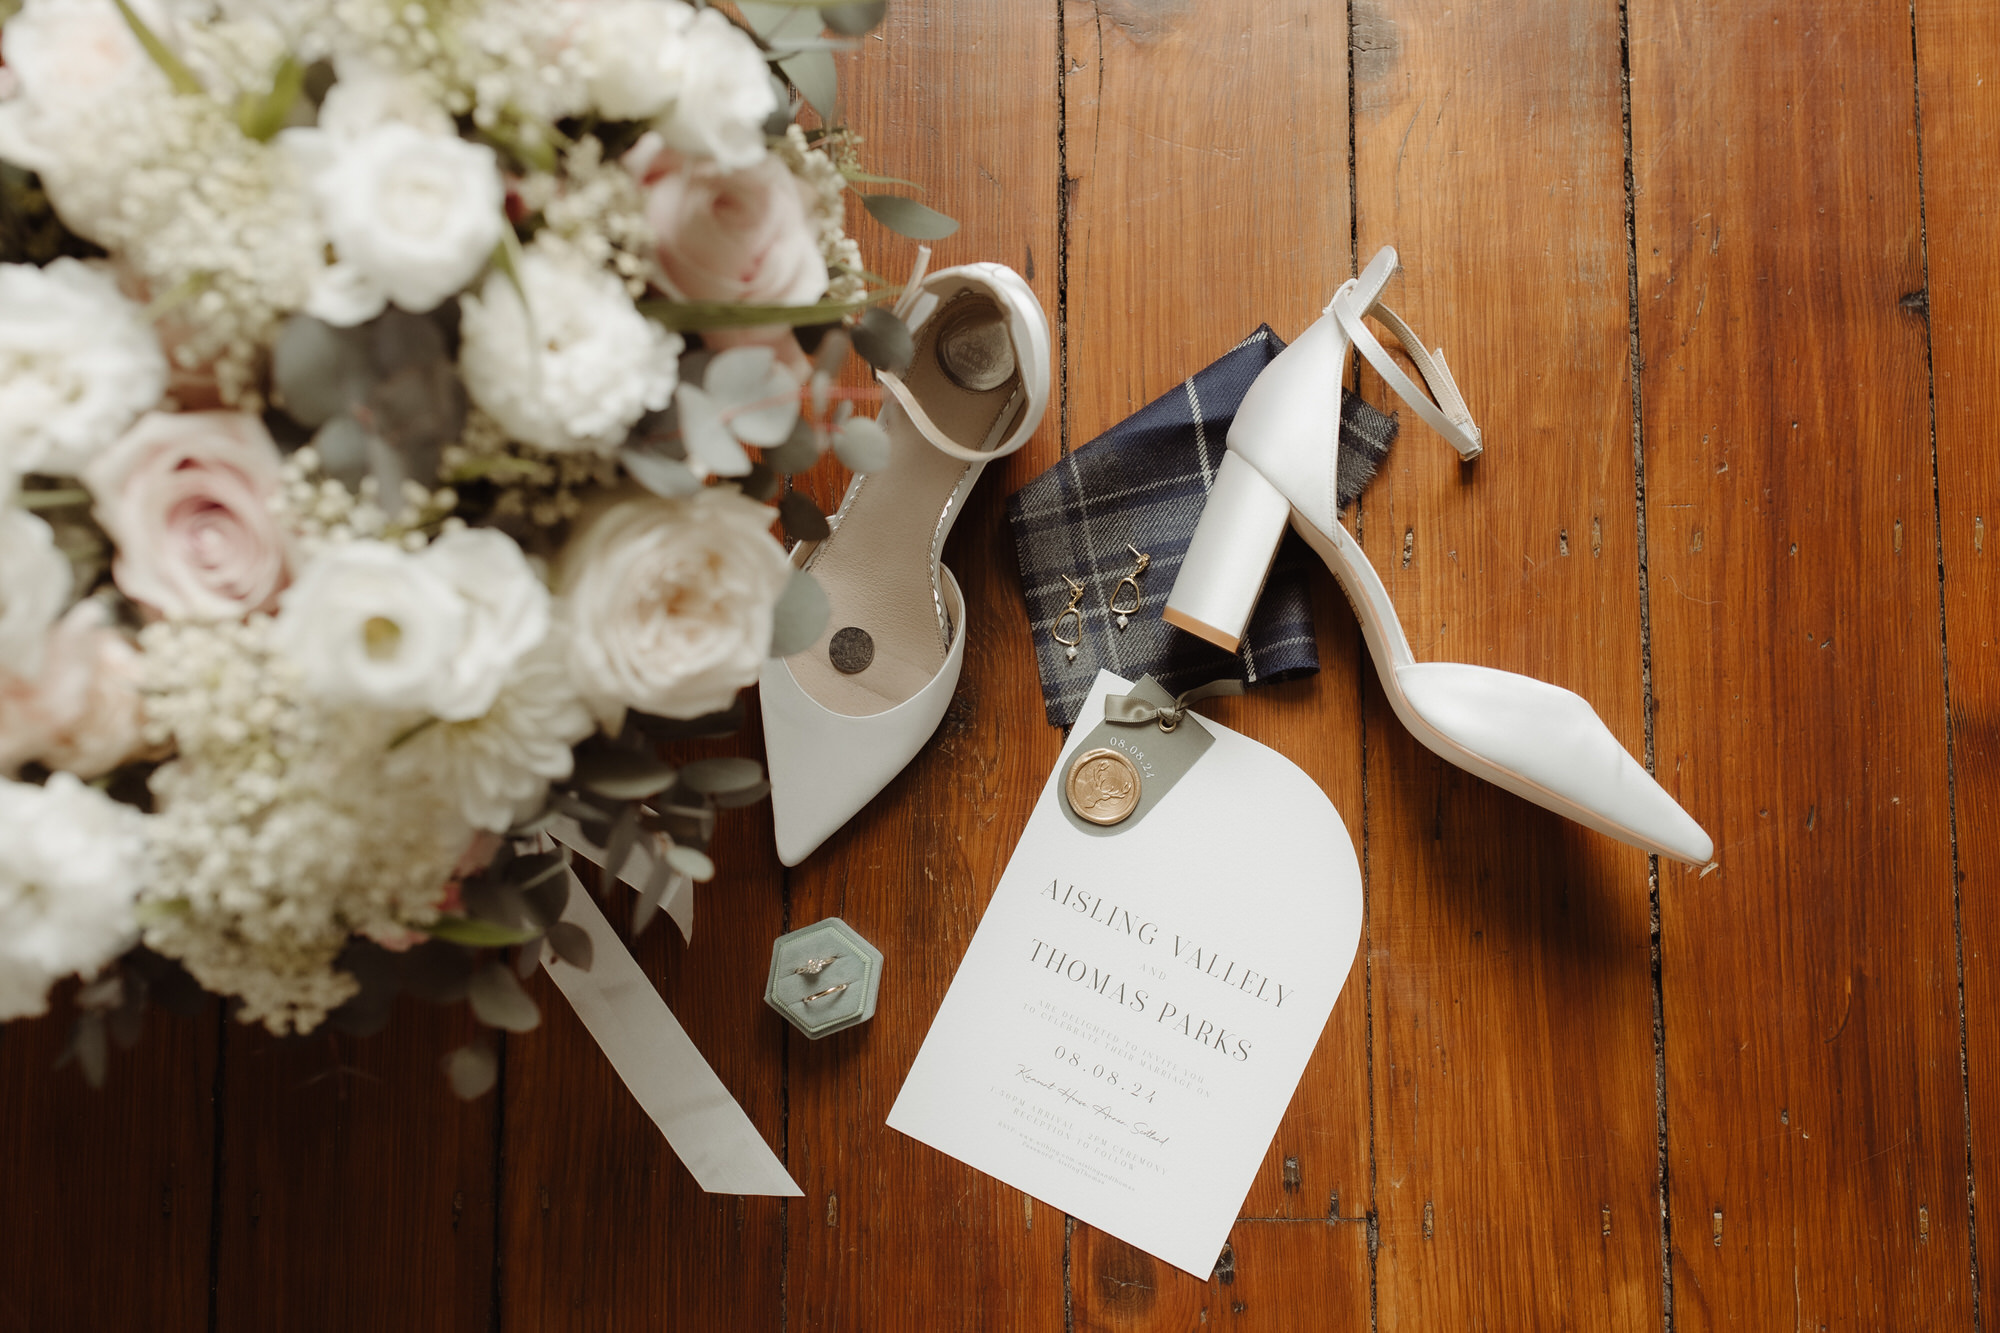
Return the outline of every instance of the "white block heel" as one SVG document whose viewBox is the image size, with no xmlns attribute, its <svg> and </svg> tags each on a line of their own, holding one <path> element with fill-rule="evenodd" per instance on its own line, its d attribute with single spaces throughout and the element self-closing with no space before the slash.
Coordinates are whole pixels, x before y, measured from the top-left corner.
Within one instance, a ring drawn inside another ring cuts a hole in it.
<svg viewBox="0 0 2000 1333">
<path fill-rule="evenodd" d="M 1247 621 L 1258 599 L 1292 509 L 1289 500 L 1251 465 L 1231 452 L 1225 454 L 1162 616 L 1167 622 L 1233 652 L 1239 646 Z"/>
<path fill-rule="evenodd" d="M 1380 293 L 1396 266 L 1395 252 L 1385 247 L 1359 277 L 1343 285 L 1321 318 L 1266 368 L 1248 392 L 1229 432 L 1227 453 L 1164 613 L 1171 624 L 1235 651 L 1287 518 L 1326 564 L 1354 607 L 1386 695 L 1400 721 L 1429 749 L 1463 769 L 1610 837 L 1675 860 L 1702 866 L 1714 853 L 1709 836 L 1622 746 L 1586 700 L 1568 690 L 1522 675 L 1472 665 L 1417 662 L 1386 589 L 1335 513 L 1340 384 L 1349 347 L 1360 350 L 1393 389 L 1468 460 L 1480 454 L 1481 438 L 1440 352 L 1426 350 L 1405 322 L 1380 304 Z M 1431 396 L 1426 398 L 1362 321 L 1375 316 L 1403 343 Z"/>
</svg>

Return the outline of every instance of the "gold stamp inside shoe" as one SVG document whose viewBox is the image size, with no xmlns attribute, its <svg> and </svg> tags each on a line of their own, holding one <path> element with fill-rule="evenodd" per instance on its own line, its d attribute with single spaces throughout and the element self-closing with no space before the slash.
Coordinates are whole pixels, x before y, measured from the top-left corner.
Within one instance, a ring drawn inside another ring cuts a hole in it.
<svg viewBox="0 0 2000 1333">
<path fill-rule="evenodd" d="M 1141 790 L 1141 778 L 1136 766 L 1127 756 L 1113 749 L 1097 748 L 1082 754 L 1071 764 L 1066 781 L 1066 794 L 1072 809 L 1084 820 L 1101 825 L 1114 825 L 1129 817 L 1137 805 Z"/>
</svg>

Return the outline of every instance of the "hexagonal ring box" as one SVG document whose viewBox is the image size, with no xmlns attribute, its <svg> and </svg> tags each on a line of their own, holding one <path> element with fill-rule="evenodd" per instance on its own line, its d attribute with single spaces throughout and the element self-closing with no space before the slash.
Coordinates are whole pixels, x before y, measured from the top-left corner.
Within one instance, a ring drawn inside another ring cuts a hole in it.
<svg viewBox="0 0 2000 1333">
<path fill-rule="evenodd" d="M 838 917 L 830 917 L 777 938 L 774 944 L 765 1001 L 808 1037 L 816 1039 L 867 1021 L 876 1011 L 883 965 L 883 954 Z"/>
</svg>

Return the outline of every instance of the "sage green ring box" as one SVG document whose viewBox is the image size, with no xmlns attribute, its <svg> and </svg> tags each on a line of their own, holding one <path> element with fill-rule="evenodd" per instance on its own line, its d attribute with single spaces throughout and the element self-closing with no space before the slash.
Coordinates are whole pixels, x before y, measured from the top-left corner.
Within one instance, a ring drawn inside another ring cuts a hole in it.
<svg viewBox="0 0 2000 1333">
<path fill-rule="evenodd" d="M 884 955 L 838 917 L 830 917 L 777 938 L 773 946 L 771 969 L 765 995 L 766 1002 L 809 1038 L 817 1039 L 867 1021 L 876 1012 Z M 813 977 L 798 971 L 809 959 L 833 959 Z M 808 997 L 845 983 L 846 989 L 816 1000 Z"/>
</svg>

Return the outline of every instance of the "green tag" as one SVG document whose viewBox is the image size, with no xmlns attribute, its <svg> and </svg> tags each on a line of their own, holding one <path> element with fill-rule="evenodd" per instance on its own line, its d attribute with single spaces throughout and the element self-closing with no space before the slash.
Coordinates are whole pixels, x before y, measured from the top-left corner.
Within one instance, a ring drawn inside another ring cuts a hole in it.
<svg viewBox="0 0 2000 1333">
<path fill-rule="evenodd" d="M 1116 836 L 1138 825 L 1214 743 L 1214 737 L 1193 713 L 1186 713 L 1173 731 L 1162 731 L 1157 721 L 1131 726 L 1102 721 L 1065 757 L 1057 799 L 1063 813 L 1075 829 L 1091 836 Z M 1079 816 L 1069 800 L 1068 773 L 1079 757 L 1100 748 L 1123 755 L 1138 771 L 1141 791 L 1132 813 L 1116 824 L 1104 825 L 1091 822 Z M 1149 675 L 1142 677 L 1129 694 L 1162 707 L 1172 707 L 1174 698 Z"/>
</svg>

